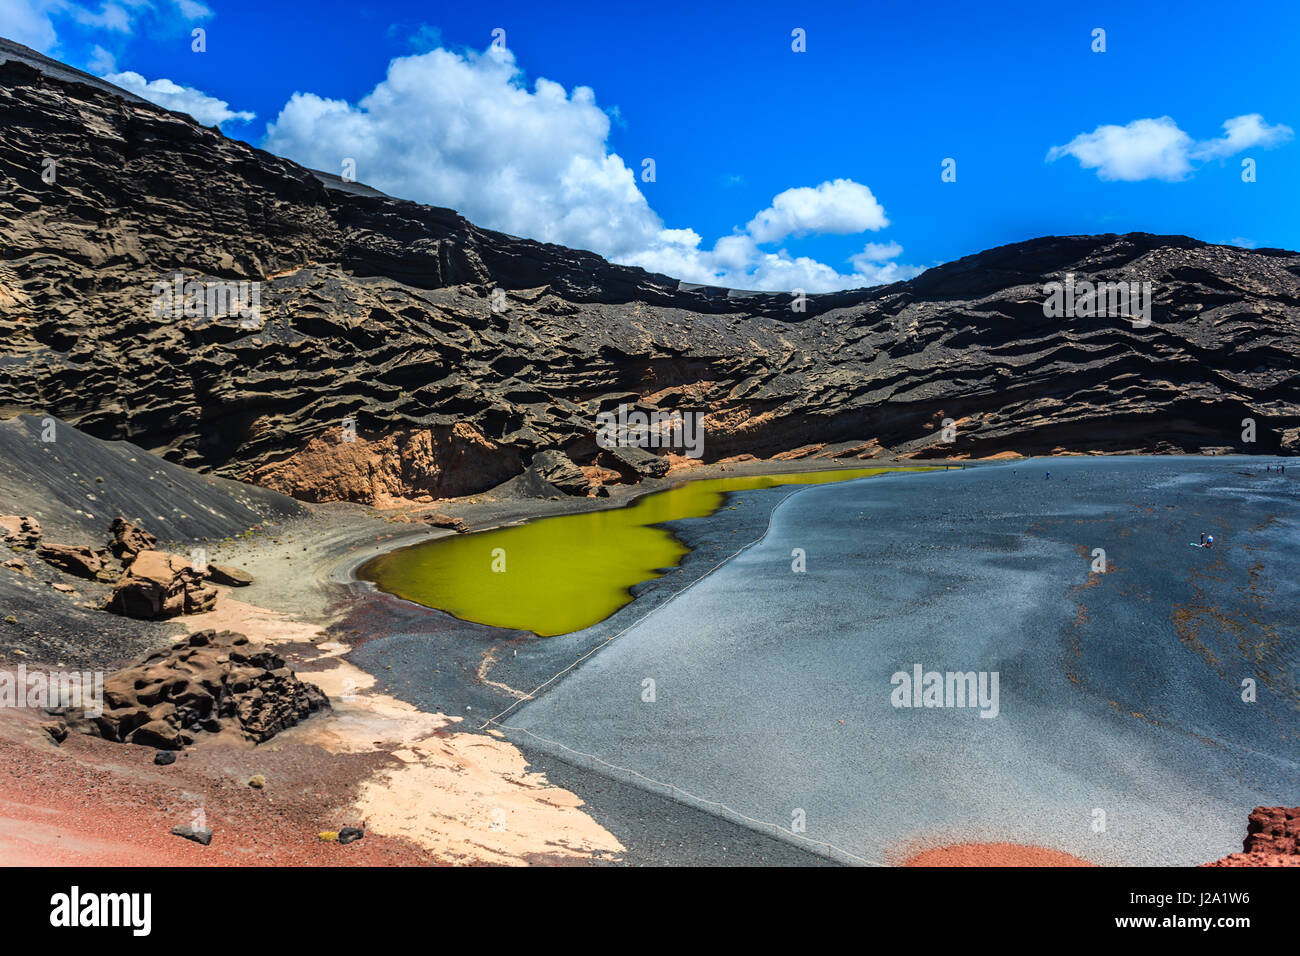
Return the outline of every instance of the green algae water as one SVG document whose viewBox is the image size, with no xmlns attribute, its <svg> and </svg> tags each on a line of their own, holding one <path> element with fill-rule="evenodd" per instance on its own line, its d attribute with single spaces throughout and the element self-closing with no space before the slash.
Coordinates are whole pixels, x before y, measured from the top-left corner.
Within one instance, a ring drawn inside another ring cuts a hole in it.
<svg viewBox="0 0 1300 956">
<path fill-rule="evenodd" d="M 378 556 L 358 568 L 358 577 L 395 596 L 447 612 L 463 620 L 505 628 L 528 630 L 545 637 L 577 631 L 603 620 L 633 599 L 629 588 L 671 570 L 690 549 L 657 524 L 711 515 L 722 506 L 726 493 L 795 484 L 820 484 L 878 475 L 886 472 L 928 470 L 923 468 L 867 468 L 697 480 L 640 498 L 627 507 L 544 518 L 520 525 L 433 540 Z"/>
</svg>

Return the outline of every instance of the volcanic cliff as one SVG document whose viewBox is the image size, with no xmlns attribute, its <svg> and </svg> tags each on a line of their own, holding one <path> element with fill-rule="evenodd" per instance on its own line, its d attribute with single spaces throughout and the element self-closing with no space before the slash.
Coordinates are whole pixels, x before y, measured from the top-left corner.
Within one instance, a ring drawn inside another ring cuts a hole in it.
<svg viewBox="0 0 1300 956">
<path fill-rule="evenodd" d="M 666 469 L 667 459 L 638 449 L 600 449 L 595 440 L 598 412 L 627 406 L 706 412 L 704 459 L 789 453 L 827 445 L 834 454 L 975 457 L 1000 453 L 1237 451 L 1293 454 L 1300 446 L 1300 415 L 1294 357 L 1300 349 L 1300 253 L 1209 245 L 1186 237 L 1141 234 L 1042 238 L 969 256 L 892 286 L 807 297 L 800 312 L 792 295 L 748 293 L 688 285 L 579 251 L 481 230 L 449 210 L 402 201 L 276 157 L 0 39 L 0 411 L 49 414 L 103 439 L 125 439 L 181 463 L 317 500 L 457 495 L 482 490 L 523 472 L 542 451 L 553 482 L 579 493 L 587 481 L 629 481 Z M 1115 315 L 1056 319 L 1045 314 L 1043 286 L 1071 272 L 1077 280 L 1151 282 L 1155 299 L 1149 328 Z M 261 283 L 257 321 L 158 312 L 158 288 L 180 281 Z M 1247 418 L 1254 420 L 1254 442 L 1243 438 Z"/>
</svg>

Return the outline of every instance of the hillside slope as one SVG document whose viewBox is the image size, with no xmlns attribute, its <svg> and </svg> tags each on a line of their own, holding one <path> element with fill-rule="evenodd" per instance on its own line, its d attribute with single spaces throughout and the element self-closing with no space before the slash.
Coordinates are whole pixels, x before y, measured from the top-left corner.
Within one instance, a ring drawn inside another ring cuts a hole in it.
<svg viewBox="0 0 1300 956">
<path fill-rule="evenodd" d="M 10 43 L 0 43 L 0 409 L 54 415 L 101 439 L 128 439 L 173 461 L 318 500 L 470 493 L 518 475 L 541 450 L 560 449 L 597 481 L 634 480 L 667 464 L 637 451 L 604 452 L 595 444 L 596 413 L 622 404 L 706 411 L 704 457 L 767 456 L 820 443 L 858 443 L 864 454 L 980 456 L 1004 452 L 1194 452 L 1208 447 L 1277 454 L 1300 448 L 1300 413 L 1294 359 L 1300 348 L 1300 253 L 1208 245 L 1189 238 L 1141 234 L 1039 239 L 982 252 L 886 287 L 809 297 L 801 313 L 787 294 L 755 294 L 689 286 L 583 252 L 481 230 L 451 211 L 398 200 L 276 158 Z M 1043 285 L 1067 273 L 1094 280 L 1150 281 L 1155 295 L 1151 326 L 1139 329 L 1120 317 L 1045 317 Z M 169 283 L 181 280 L 260 281 L 260 320 L 247 328 L 231 317 L 154 315 L 155 283 Z M 957 422 L 954 443 L 939 441 L 944 418 Z M 1242 421 L 1256 420 L 1256 443 L 1242 443 Z M 360 440 L 339 440 L 350 417 Z M 53 158 L 55 182 L 41 178 Z"/>
</svg>

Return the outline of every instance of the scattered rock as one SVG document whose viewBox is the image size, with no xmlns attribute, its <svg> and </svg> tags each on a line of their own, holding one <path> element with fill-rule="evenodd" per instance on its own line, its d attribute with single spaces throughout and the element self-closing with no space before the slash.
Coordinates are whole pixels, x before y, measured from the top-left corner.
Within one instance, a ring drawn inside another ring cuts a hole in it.
<svg viewBox="0 0 1300 956">
<path fill-rule="evenodd" d="M 579 466 L 560 451 L 550 449 L 537 453 L 533 458 L 528 469 L 540 479 L 567 494 L 586 496 L 589 485 L 588 478 Z"/>
<path fill-rule="evenodd" d="M 233 566 L 208 564 L 206 574 L 207 578 L 215 583 L 232 587 L 243 587 L 251 585 L 254 580 L 253 576 L 245 570 Z"/>
<path fill-rule="evenodd" d="M 238 633 L 207 631 L 198 632 L 164 650 L 151 654 L 138 663 L 111 675 L 104 681 L 104 713 L 86 721 L 85 729 L 110 740 L 140 744 L 166 750 L 180 749 L 192 743 L 198 733 L 230 733 L 257 744 L 329 705 L 328 699 L 317 686 L 299 680 L 279 655 Z"/>
<path fill-rule="evenodd" d="M 249 786 L 256 789 L 261 789 L 265 788 L 266 780 L 263 774 L 255 774 L 248 781 Z"/>
<path fill-rule="evenodd" d="M 118 515 L 112 522 L 109 530 L 112 537 L 108 545 L 110 552 L 121 561 L 129 564 L 139 552 L 155 550 L 158 542 L 156 537 Z"/>
<path fill-rule="evenodd" d="M 31 576 L 32 572 L 29 566 L 20 558 L 15 557 L 2 562 L 2 566 L 15 572 Z"/>
<path fill-rule="evenodd" d="M 41 528 L 36 518 L 30 516 L 0 515 L 0 540 L 14 548 L 30 549 L 35 548 L 41 539 Z"/>
<path fill-rule="evenodd" d="M 458 533 L 466 533 L 469 529 L 462 519 L 438 512 L 421 516 L 420 521 L 435 527 L 451 529 Z"/>
<path fill-rule="evenodd" d="M 176 763 L 176 755 L 174 751 L 168 750 L 158 750 L 154 756 L 154 764 L 160 766 L 167 766 Z"/>
<path fill-rule="evenodd" d="M 365 833 L 360 829 L 353 827 L 346 827 L 337 832 L 337 839 L 339 843 L 345 845 L 363 838 Z"/>
<path fill-rule="evenodd" d="M 105 563 L 106 551 L 96 551 L 88 547 L 56 544 L 44 544 L 37 549 L 37 556 L 61 571 L 84 579 L 106 583 L 113 583 L 118 577 L 116 570 Z"/>
<path fill-rule="evenodd" d="M 203 584 L 203 575 L 180 556 L 158 551 L 142 551 L 135 556 L 105 609 L 130 617 L 149 620 L 170 618 L 178 615 L 203 613 L 216 607 L 217 591 Z"/>
<path fill-rule="evenodd" d="M 42 723 L 42 729 L 52 740 L 57 745 L 61 744 L 68 736 L 68 728 L 66 724 L 60 721 Z"/>
<path fill-rule="evenodd" d="M 180 836 L 206 846 L 210 844 L 212 839 L 213 833 L 210 829 L 196 827 L 189 825 L 179 825 L 172 828 L 170 832 L 174 835 Z"/>
<path fill-rule="evenodd" d="M 72 594 L 76 593 L 76 589 L 67 583 L 57 582 L 50 582 L 50 587 L 53 589 L 62 593 Z"/>
</svg>

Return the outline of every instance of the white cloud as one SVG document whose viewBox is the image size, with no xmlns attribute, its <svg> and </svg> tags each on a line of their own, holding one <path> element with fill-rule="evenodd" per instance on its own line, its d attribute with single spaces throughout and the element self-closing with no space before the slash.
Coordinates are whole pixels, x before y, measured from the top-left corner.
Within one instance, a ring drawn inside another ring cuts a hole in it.
<svg viewBox="0 0 1300 956">
<path fill-rule="evenodd" d="M 867 243 L 862 252 L 856 255 L 853 259 L 871 263 L 877 263 L 897 258 L 903 251 L 902 246 L 893 240 L 884 244 L 871 242 Z"/>
<path fill-rule="evenodd" d="M 1191 155 L 1198 159 L 1211 159 L 1227 157 L 1253 147 L 1268 148 L 1278 145 L 1293 137 L 1293 129 L 1281 124 L 1269 126 L 1260 114 L 1249 114 L 1229 119 L 1222 124 L 1226 134 L 1222 138 L 1199 142 Z"/>
<path fill-rule="evenodd" d="M 1053 161 L 1065 155 L 1073 155 L 1084 168 L 1097 169 L 1100 179 L 1131 181 L 1153 178 L 1173 181 L 1183 178 L 1192 170 L 1187 156 L 1193 142 L 1169 116 L 1156 119 L 1139 119 L 1124 126 L 1102 125 L 1091 133 L 1081 134 L 1064 146 L 1055 146 L 1048 152 L 1047 161 Z"/>
<path fill-rule="evenodd" d="M 93 49 L 87 67 L 90 72 L 103 76 L 117 71 L 116 60 L 113 54 L 97 44 Z"/>
<path fill-rule="evenodd" d="M 1254 249 L 1258 247 L 1258 243 L 1251 239 L 1244 237 L 1235 237 L 1229 240 L 1228 244 L 1239 247 L 1249 249 Z"/>
<path fill-rule="evenodd" d="M 718 239 L 710 250 L 692 228 L 668 228 L 649 205 L 631 168 L 607 146 L 611 120 L 589 87 L 565 88 L 541 77 L 529 89 L 510 50 L 459 53 L 436 49 L 391 61 L 386 78 L 356 104 L 295 92 L 268 129 L 263 147 L 313 168 L 338 173 L 345 158 L 355 160 L 357 179 L 396 196 L 455 209 L 478 225 L 520 236 L 594 251 L 616 262 L 663 273 L 692 282 L 751 289 L 824 291 L 867 285 L 908 266 L 864 264 L 865 269 L 843 274 L 813 259 L 759 248 L 791 236 L 818 233 L 846 234 L 883 228 L 889 220 L 868 187 L 846 179 L 783 191 L 740 232 Z"/>
<path fill-rule="evenodd" d="M 0 0 L 0 34 L 45 54 L 59 54 L 59 26 L 72 26 L 73 32 L 105 31 L 119 38 L 131 36 L 139 19 L 149 18 L 155 21 L 167 19 L 167 14 L 159 10 L 154 0 L 100 0 L 98 5 L 67 0 Z M 171 7 L 185 21 L 203 20 L 213 16 L 212 10 L 199 0 L 171 0 Z M 102 47 L 96 46 L 93 55 L 102 63 Z"/>
<path fill-rule="evenodd" d="M 847 179 L 836 179 L 813 188 L 803 187 L 789 189 L 777 195 L 769 208 L 760 211 L 748 225 L 748 232 L 760 242 L 778 241 L 789 236 L 803 236 L 811 233 L 854 234 L 868 230 L 878 230 L 890 224 L 884 210 L 867 187 Z"/>
<path fill-rule="evenodd" d="M 52 20 L 52 12 L 56 4 L 47 0 L 3 0 L 0 4 L 0 35 L 41 52 L 49 52 L 57 43 L 57 33 Z"/>
<path fill-rule="evenodd" d="M 203 125 L 212 126 L 232 121 L 247 122 L 255 118 L 255 113 L 230 110 L 228 103 L 192 88 L 179 85 L 165 77 L 150 81 L 138 73 L 127 71 L 106 75 L 104 79 L 166 109 L 187 113 Z"/>
<path fill-rule="evenodd" d="M 1095 169 L 1102 180 L 1133 181 L 1152 179 L 1175 181 L 1185 179 L 1194 171 L 1193 162 L 1226 157 L 1253 146 L 1270 147 L 1291 138 L 1292 132 L 1287 126 L 1268 126 L 1259 114 L 1250 114 L 1227 120 L 1223 125 L 1226 132 L 1222 138 L 1196 142 L 1168 116 L 1136 120 L 1124 126 L 1104 125 L 1089 133 L 1080 134 L 1064 146 L 1054 146 L 1048 152 L 1047 161 L 1051 162 L 1067 155 L 1074 156 L 1084 168 Z"/>
</svg>

